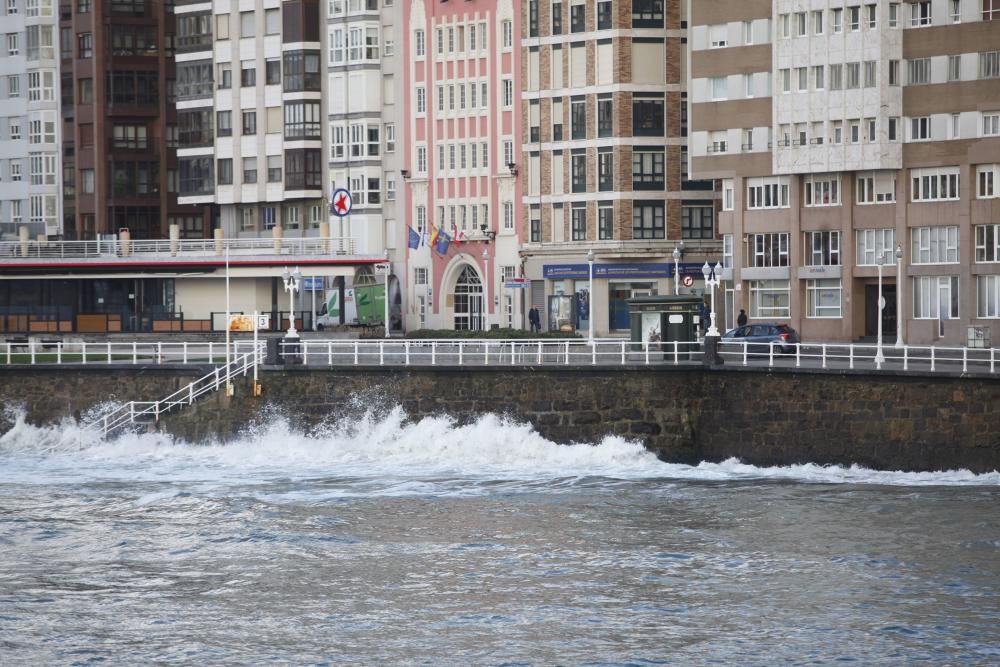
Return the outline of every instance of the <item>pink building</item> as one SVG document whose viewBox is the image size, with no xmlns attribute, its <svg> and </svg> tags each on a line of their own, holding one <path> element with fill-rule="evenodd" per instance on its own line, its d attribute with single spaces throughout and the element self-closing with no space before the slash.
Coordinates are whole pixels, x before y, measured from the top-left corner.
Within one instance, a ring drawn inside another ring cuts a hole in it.
<svg viewBox="0 0 1000 667">
<path fill-rule="evenodd" d="M 511 0 L 413 0 L 404 6 L 405 171 L 405 202 L 409 227 L 421 237 L 420 247 L 408 250 L 406 328 L 485 329 L 491 326 L 524 327 L 524 290 L 505 287 L 509 279 L 523 275 L 519 255 L 521 225 L 515 222 L 515 204 L 522 197 L 515 148 L 521 137 L 519 93 L 521 89 L 520 10 Z M 432 237 L 451 239 L 432 247 Z"/>
</svg>

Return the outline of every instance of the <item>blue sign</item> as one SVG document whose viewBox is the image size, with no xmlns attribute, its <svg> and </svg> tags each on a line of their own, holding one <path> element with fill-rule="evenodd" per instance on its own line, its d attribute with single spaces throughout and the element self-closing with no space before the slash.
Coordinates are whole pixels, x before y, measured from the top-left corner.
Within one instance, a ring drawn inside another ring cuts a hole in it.
<svg viewBox="0 0 1000 667">
<path fill-rule="evenodd" d="M 669 278 L 673 276 L 674 268 L 673 263 L 594 263 L 594 279 L 630 279 Z M 573 279 L 589 279 L 589 264 L 576 264 L 543 265 L 543 277 L 550 280 Z M 702 264 L 690 263 L 681 263 L 679 267 L 682 274 L 689 273 L 701 275 Z"/>
<path fill-rule="evenodd" d="M 302 280 L 302 291 L 319 291 L 323 289 L 323 277 L 304 277 Z"/>
</svg>

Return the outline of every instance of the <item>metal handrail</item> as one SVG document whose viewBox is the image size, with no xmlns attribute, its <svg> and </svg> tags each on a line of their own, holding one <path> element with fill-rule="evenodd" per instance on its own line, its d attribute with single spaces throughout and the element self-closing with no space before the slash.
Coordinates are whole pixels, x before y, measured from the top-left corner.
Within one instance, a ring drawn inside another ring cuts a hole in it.
<svg viewBox="0 0 1000 667">
<path fill-rule="evenodd" d="M 192 404 L 194 400 L 207 393 L 224 387 L 233 377 L 245 375 L 261 361 L 263 346 L 257 348 L 238 356 L 227 365 L 216 368 L 211 372 L 193 381 L 184 387 L 157 401 L 131 401 L 112 410 L 84 426 L 84 430 L 97 431 L 106 436 L 127 425 L 136 423 L 139 418 L 152 415 L 157 422 L 160 416 L 179 406 Z"/>
<path fill-rule="evenodd" d="M 211 239 L 149 240 L 41 241 L 34 240 L 0 242 L 0 260 L 7 261 L 41 259 L 102 259 L 148 257 L 204 256 L 223 257 L 228 249 L 231 258 L 237 258 L 242 255 L 301 255 L 305 256 L 356 255 L 357 247 L 356 240 L 349 237 L 300 237 L 296 238 L 244 238 L 215 240 Z"/>
</svg>

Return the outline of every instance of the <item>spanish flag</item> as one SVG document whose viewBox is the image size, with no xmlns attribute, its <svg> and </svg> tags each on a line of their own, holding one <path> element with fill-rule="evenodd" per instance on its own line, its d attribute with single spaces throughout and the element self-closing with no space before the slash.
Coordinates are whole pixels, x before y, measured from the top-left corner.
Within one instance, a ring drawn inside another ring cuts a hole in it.
<svg viewBox="0 0 1000 667">
<path fill-rule="evenodd" d="M 439 236 L 439 232 L 437 227 L 433 223 L 429 223 L 431 232 L 430 241 L 429 246 L 433 248 L 437 244 Z"/>
</svg>

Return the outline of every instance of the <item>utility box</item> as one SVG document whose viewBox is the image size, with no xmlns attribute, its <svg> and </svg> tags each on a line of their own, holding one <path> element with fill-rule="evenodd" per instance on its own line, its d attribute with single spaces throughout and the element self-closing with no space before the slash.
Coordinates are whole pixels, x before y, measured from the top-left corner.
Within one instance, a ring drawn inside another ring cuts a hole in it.
<svg viewBox="0 0 1000 667">
<path fill-rule="evenodd" d="M 991 330 L 989 326 L 968 326 L 967 331 L 967 348 L 991 348 Z"/>
<path fill-rule="evenodd" d="M 690 343 L 697 341 L 697 320 L 703 301 L 700 297 L 688 295 L 665 295 L 638 297 L 627 300 L 630 317 L 632 350 L 646 352 L 643 343 L 648 343 L 650 350 L 661 350 L 666 354 L 673 355 L 673 342 Z M 700 355 L 700 350 L 697 346 L 686 345 L 678 348 L 680 353 L 687 359 L 694 358 Z"/>
</svg>

